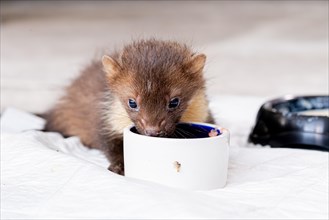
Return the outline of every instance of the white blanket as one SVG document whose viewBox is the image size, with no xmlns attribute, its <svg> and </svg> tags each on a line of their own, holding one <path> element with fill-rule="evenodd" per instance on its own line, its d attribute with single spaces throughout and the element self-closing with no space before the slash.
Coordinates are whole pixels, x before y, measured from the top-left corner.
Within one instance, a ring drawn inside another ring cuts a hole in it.
<svg viewBox="0 0 329 220">
<path fill-rule="evenodd" d="M 231 129 L 231 144 L 228 177 L 226 188 L 208 191 L 189 191 L 167 187 L 153 183 L 123 177 L 112 173 L 107 170 L 108 162 L 100 151 L 88 149 L 82 145 L 77 137 L 64 139 L 59 134 L 30 131 L 18 134 L 1 134 L 1 218 L 6 219 L 71 219 L 101 219 L 118 218 L 133 219 L 160 218 L 164 219 L 169 218 L 201 219 L 210 218 L 239 219 L 243 218 L 262 219 L 280 218 L 289 219 L 328 219 L 328 153 L 308 150 L 290 149 L 275 149 L 247 144 L 247 136 L 254 121 L 255 115 L 259 106 L 264 100 L 250 97 L 242 98 L 231 96 L 223 96 L 212 99 L 211 106 L 221 124 Z M 224 115 L 235 115 L 235 118 L 223 118 Z M 243 108 L 243 113 L 239 112 Z"/>
</svg>

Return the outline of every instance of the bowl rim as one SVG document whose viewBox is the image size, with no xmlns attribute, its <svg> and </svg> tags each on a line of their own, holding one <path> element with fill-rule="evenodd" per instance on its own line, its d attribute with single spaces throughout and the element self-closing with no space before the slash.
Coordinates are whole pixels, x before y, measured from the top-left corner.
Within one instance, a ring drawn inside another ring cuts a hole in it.
<svg viewBox="0 0 329 220">
<path fill-rule="evenodd" d="M 131 127 L 132 128 L 136 126 L 134 124 L 127 126 L 124 130 L 124 137 L 126 133 L 136 136 L 140 138 L 144 138 L 145 140 L 149 140 L 176 141 L 182 141 L 186 142 L 191 141 L 210 140 L 215 141 L 213 140 L 221 139 L 229 137 L 229 130 L 223 127 L 219 126 L 215 124 L 206 123 L 200 122 L 179 122 L 179 124 L 191 124 L 202 125 L 214 128 L 214 129 L 218 129 L 220 131 L 220 135 L 218 135 L 214 137 L 210 137 L 192 138 L 176 138 L 158 137 L 148 136 L 136 133 L 131 131 Z"/>
</svg>

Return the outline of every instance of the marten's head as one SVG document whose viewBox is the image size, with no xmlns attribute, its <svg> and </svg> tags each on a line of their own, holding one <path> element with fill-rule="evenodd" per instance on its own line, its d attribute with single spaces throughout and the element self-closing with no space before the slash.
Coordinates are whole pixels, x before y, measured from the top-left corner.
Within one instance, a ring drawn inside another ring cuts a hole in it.
<svg viewBox="0 0 329 220">
<path fill-rule="evenodd" d="M 149 40 L 145 41 L 138 41 L 124 47 L 121 53 L 116 54 L 112 56 L 103 56 L 102 62 L 106 73 L 109 86 L 111 93 L 118 97 L 122 105 L 125 109 L 129 117 L 136 127 L 139 133 L 151 136 L 167 136 L 173 133 L 176 125 L 181 119 L 193 99 L 197 93 L 204 90 L 204 80 L 202 71 L 206 60 L 206 56 L 202 54 L 195 54 L 185 45 L 174 42 L 166 41 Z"/>
</svg>

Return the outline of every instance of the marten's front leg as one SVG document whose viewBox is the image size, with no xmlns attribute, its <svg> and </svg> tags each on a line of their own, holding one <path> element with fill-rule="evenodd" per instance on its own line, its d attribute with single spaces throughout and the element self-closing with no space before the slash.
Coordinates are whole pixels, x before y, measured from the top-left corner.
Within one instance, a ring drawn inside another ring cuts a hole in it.
<svg viewBox="0 0 329 220">
<path fill-rule="evenodd" d="M 111 163 L 107 170 L 109 170 L 115 173 L 122 175 L 124 175 L 124 167 L 123 148 L 123 139 L 122 135 L 120 136 L 114 137 L 109 140 L 108 140 L 106 145 L 102 147 L 106 156 L 110 162 Z"/>
<path fill-rule="evenodd" d="M 124 175 L 124 162 L 122 157 L 118 157 L 117 160 L 116 160 L 112 162 L 111 160 L 111 164 L 108 168 L 108 170 L 109 170 L 120 175 Z"/>
</svg>

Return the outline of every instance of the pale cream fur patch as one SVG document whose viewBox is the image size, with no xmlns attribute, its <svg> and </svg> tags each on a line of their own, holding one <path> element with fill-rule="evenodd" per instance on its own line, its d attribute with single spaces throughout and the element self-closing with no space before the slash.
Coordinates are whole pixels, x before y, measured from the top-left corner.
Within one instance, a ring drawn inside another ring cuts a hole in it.
<svg viewBox="0 0 329 220">
<path fill-rule="evenodd" d="M 197 92 L 191 100 L 189 104 L 180 121 L 183 122 L 205 122 L 207 119 L 209 115 L 208 108 L 208 102 L 206 98 L 205 92 L 206 91 L 202 90 L 198 92 Z"/>
<path fill-rule="evenodd" d="M 126 128 L 128 126 L 133 124 L 133 123 L 130 119 L 126 111 L 122 105 L 119 99 L 120 98 L 115 98 L 112 104 L 111 105 L 111 111 L 105 113 L 105 119 L 110 126 L 110 131 L 116 134 L 122 134 L 125 127 Z"/>
</svg>

